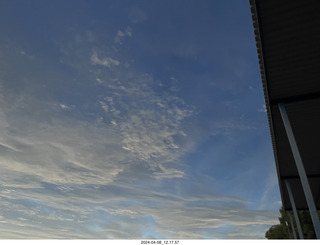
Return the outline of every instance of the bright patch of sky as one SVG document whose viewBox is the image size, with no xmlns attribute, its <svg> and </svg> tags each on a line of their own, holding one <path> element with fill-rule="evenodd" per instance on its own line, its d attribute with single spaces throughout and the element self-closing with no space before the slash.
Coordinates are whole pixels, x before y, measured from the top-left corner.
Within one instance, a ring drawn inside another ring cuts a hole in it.
<svg viewBox="0 0 320 245">
<path fill-rule="evenodd" d="M 267 229 L 277 221 L 280 198 L 261 83 L 249 4 L 248 0 L 210 1 L 203 0 L 151 1 L 97 1 L 81 0 L 73 1 L 11 0 L 2 2 L 0 10 L 0 170 L 0 238 L 109 238 L 113 239 L 158 238 L 202 239 L 207 238 L 263 238 Z"/>
</svg>

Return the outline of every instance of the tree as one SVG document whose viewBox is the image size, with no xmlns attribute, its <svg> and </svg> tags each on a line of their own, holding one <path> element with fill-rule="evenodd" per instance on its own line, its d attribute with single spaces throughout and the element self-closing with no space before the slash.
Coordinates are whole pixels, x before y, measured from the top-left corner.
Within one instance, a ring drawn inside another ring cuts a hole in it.
<svg viewBox="0 0 320 245">
<path fill-rule="evenodd" d="M 298 233 L 296 225 L 294 221 L 294 227 L 291 227 L 290 218 L 289 220 L 288 212 L 284 210 L 283 206 L 279 211 L 281 216 L 280 215 L 279 220 L 280 224 L 275 225 L 271 226 L 267 232 L 266 231 L 265 237 L 268 239 L 293 239 L 293 234 L 292 229 L 294 229 L 298 237 Z M 314 230 L 313 225 L 309 211 L 302 210 L 304 211 L 298 211 L 298 214 L 302 228 L 302 232 L 304 236 L 305 239 L 316 239 L 315 231 Z M 293 220 L 293 215 L 291 211 L 289 212 Z M 318 210 L 318 214 L 320 218 L 320 213 Z"/>
<path fill-rule="evenodd" d="M 281 224 L 277 224 L 270 227 L 270 229 L 266 232 L 265 237 L 268 239 L 290 239 L 287 227 Z"/>
</svg>

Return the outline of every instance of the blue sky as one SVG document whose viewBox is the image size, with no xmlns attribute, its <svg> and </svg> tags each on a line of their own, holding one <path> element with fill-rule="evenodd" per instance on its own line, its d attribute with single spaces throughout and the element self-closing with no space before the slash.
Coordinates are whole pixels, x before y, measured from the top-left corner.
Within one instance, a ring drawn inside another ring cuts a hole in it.
<svg viewBox="0 0 320 245">
<path fill-rule="evenodd" d="M 147 1 L 117 0 L 41 1 L 10 0 L 1 2 L 0 15 L 0 170 L 0 238 L 68 238 L 133 239 L 137 238 L 222 239 L 262 239 L 267 229 L 277 221 L 281 204 L 258 63 L 249 4 L 247 0 L 210 1 L 203 0 Z"/>
</svg>

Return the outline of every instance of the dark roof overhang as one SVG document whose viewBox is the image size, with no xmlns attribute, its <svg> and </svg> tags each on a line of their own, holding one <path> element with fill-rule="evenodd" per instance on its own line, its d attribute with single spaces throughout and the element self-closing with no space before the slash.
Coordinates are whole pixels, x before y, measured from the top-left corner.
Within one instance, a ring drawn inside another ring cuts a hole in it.
<svg viewBox="0 0 320 245">
<path fill-rule="evenodd" d="M 279 102 L 284 104 L 287 112 L 299 150 L 317 209 L 320 210 L 320 0 L 250 0 L 251 9 L 255 35 L 263 87 L 276 165 L 283 207 L 287 210 L 292 209 L 284 179 L 289 179 L 297 209 L 308 209 L 308 207 L 295 162 L 278 106 Z"/>
</svg>

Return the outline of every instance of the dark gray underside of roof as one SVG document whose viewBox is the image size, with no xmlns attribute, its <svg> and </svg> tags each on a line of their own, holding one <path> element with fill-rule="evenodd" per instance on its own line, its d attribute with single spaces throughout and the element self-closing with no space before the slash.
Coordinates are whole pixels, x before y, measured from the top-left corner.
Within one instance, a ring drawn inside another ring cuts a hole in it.
<svg viewBox="0 0 320 245">
<path fill-rule="evenodd" d="M 312 193 L 318 210 L 320 209 L 320 0 L 250 0 L 253 21 L 263 86 L 268 113 L 268 117 L 282 200 L 284 208 L 288 210 L 292 209 L 285 185 L 284 179 L 289 179 L 292 189 L 297 209 L 308 209 L 301 183 L 278 107 L 278 103 L 284 103 L 287 111 L 308 178 Z"/>
</svg>

